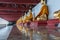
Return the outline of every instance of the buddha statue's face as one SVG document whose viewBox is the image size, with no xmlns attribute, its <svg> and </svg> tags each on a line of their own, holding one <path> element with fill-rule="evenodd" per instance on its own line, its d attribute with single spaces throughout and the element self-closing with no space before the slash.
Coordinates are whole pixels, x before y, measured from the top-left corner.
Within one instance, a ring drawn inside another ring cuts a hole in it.
<svg viewBox="0 0 60 40">
<path fill-rule="evenodd" d="M 54 13 L 54 19 L 60 19 L 60 12 L 58 11 Z"/>
<path fill-rule="evenodd" d="M 41 4 L 45 4 L 45 0 L 41 0 Z"/>
</svg>

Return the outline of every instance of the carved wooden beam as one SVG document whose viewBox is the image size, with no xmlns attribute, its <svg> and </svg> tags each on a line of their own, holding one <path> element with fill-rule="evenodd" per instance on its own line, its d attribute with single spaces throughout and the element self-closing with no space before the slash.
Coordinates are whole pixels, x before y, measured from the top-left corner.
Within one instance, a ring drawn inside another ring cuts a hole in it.
<svg viewBox="0 0 60 40">
<path fill-rule="evenodd" d="M 0 15 L 0 17 L 8 21 L 17 21 L 20 17 L 22 15 Z"/>
<path fill-rule="evenodd" d="M 0 12 L 0 15 L 23 15 L 25 13 L 23 13 L 19 12 L 21 13 L 17 12 Z"/>
<path fill-rule="evenodd" d="M 35 4 L 41 1 L 39 0 L 0 0 L 0 3 L 4 3 L 11 4 L 16 4 L 14 3 L 19 4 Z"/>
<path fill-rule="evenodd" d="M 0 11 L 4 10 L 7 11 L 5 10 L 10 11 L 27 11 L 29 9 L 27 8 L 22 9 L 24 8 L 8 8 L 0 7 Z"/>
<path fill-rule="evenodd" d="M 26 10 L 29 10 L 30 5 L 32 8 L 36 5 L 30 4 L 31 5 L 23 4 L 15 4 L 17 3 L 13 4 L 12 4 L 0 3 L 0 12 L 11 12 L 9 13 L 13 12 L 17 12 L 24 13 L 28 11 Z"/>
<path fill-rule="evenodd" d="M 31 6 L 35 6 L 40 0 L 0 0 L 0 17 L 5 18 L 7 20 L 11 21 L 15 21 L 21 16 L 28 10 L 29 10 L 30 5 Z M 18 13 L 18 11 L 19 11 L 19 12 Z M 20 15 L 19 16 L 19 14 L 20 14 Z M 13 18 L 12 19 L 12 17 L 13 17 Z"/>
</svg>

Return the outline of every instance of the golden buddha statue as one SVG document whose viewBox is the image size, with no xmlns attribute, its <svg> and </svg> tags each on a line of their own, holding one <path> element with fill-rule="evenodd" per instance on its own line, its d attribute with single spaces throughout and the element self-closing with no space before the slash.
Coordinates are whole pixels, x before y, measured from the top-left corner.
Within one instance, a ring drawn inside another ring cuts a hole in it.
<svg viewBox="0 0 60 40">
<path fill-rule="evenodd" d="M 30 11 L 29 9 L 28 18 L 29 16 L 28 20 L 31 20 L 33 17 L 31 9 Z"/>
<path fill-rule="evenodd" d="M 60 10 L 59 10 L 55 12 L 54 13 L 54 19 L 60 19 Z"/>
<path fill-rule="evenodd" d="M 26 24 L 26 22 L 30 22 L 32 19 L 33 18 L 32 11 L 31 10 L 29 10 L 28 14 L 25 13 L 24 20 Z M 26 36 L 29 36 L 30 33 L 31 33 L 27 27 L 25 28 L 25 34 Z M 30 32 L 30 33 L 29 33 Z"/>
<path fill-rule="evenodd" d="M 29 21 L 28 18 L 27 14 L 25 13 L 23 21 L 23 23 L 25 23 Z"/>
<path fill-rule="evenodd" d="M 24 22 L 28 22 L 32 20 L 33 17 L 32 12 L 30 9 L 27 15 L 25 12 L 24 18 Z"/>
<path fill-rule="evenodd" d="M 17 21 L 16 26 L 17 24 L 17 27 L 21 32 L 23 28 L 20 24 L 21 23 L 23 23 L 22 17 L 20 17 Z"/>
<path fill-rule="evenodd" d="M 48 9 L 48 7 L 45 2 L 45 0 L 41 0 L 42 7 L 41 10 L 35 19 L 40 20 L 47 20 L 48 18 L 48 12 L 49 14 Z"/>
<path fill-rule="evenodd" d="M 21 20 L 23 19 L 19 18 L 16 23 L 17 26 L 21 26 L 19 24 L 23 21 Z"/>
</svg>

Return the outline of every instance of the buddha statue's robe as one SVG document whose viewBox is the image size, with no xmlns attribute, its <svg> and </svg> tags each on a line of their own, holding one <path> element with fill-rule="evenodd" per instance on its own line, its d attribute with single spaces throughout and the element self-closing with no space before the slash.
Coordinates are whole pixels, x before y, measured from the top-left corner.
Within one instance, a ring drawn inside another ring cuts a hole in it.
<svg viewBox="0 0 60 40">
<path fill-rule="evenodd" d="M 25 14 L 23 19 L 23 23 L 26 23 L 28 18 L 29 17 Z"/>
<path fill-rule="evenodd" d="M 22 18 L 19 18 L 17 21 L 16 25 L 19 30 L 22 31 L 23 27 L 21 25 L 22 21 L 23 22 Z"/>
<path fill-rule="evenodd" d="M 19 18 L 16 23 L 17 26 L 21 26 L 19 24 L 23 22 L 22 19 L 23 18 Z"/>
<path fill-rule="evenodd" d="M 28 18 L 29 16 L 28 20 L 31 20 L 33 17 L 31 9 L 29 14 Z"/>
<path fill-rule="evenodd" d="M 33 18 L 32 11 L 30 10 L 28 15 L 25 16 L 24 21 L 26 22 L 30 22 L 32 19 Z"/>
</svg>

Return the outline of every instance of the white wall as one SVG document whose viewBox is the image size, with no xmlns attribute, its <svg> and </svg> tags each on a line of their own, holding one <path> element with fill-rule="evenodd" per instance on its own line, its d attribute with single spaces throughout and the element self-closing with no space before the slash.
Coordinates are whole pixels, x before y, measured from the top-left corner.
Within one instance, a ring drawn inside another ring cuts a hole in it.
<svg viewBox="0 0 60 40">
<path fill-rule="evenodd" d="M 8 21 L 1 18 L 0 19 L 0 36 L 0 40 L 7 40 L 8 37 L 11 31 L 13 26 L 7 26 L 8 22 L 9 23 Z M 2 24 L 6 24 L 6 26 L 3 26 L 5 27 L 2 26 L 1 25 Z M 1 27 L 2 27 L 3 27 L 2 29 Z"/>
<path fill-rule="evenodd" d="M 4 40 L 7 39 L 11 31 L 13 26 L 7 26 L 4 28 L 0 29 L 0 40 Z"/>
<path fill-rule="evenodd" d="M 9 22 L 8 21 L 1 18 L 0 19 L 0 24 L 8 24 Z"/>
</svg>

